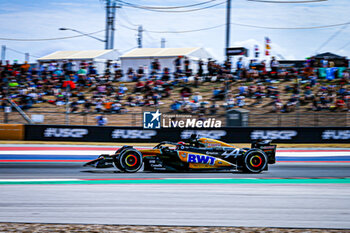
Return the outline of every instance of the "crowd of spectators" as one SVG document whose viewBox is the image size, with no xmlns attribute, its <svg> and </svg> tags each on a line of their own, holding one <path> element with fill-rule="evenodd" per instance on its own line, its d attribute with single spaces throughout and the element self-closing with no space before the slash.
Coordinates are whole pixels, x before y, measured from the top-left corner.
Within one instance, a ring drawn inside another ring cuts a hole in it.
<svg viewBox="0 0 350 233">
<path fill-rule="evenodd" d="M 269 65 L 264 61 L 251 60 L 245 64 L 242 58 L 238 59 L 234 66 L 229 60 L 220 65 L 217 61 L 210 59 L 206 61 L 199 60 L 195 67 L 187 57 L 179 57 L 174 60 L 173 67 L 162 67 L 158 59 L 153 60 L 147 73 L 142 65 L 136 70 L 129 68 L 125 73 L 117 63 L 112 64 L 109 60 L 103 74 L 98 73 L 93 63 L 83 61 L 77 66 L 70 60 L 59 63 L 53 62 L 34 66 L 27 63 L 22 64 L 6 62 L 0 64 L 0 86 L 1 108 L 8 106 L 7 99 L 13 99 L 24 110 L 31 108 L 41 103 L 47 103 L 56 106 L 65 106 L 68 101 L 70 112 L 75 113 L 81 112 L 88 113 L 126 113 L 133 107 L 153 106 L 157 107 L 167 102 L 169 111 L 176 112 L 206 114 L 217 114 L 219 110 L 226 110 L 234 108 L 261 106 L 273 112 L 291 112 L 301 107 L 314 111 L 350 111 L 350 74 L 346 67 L 336 67 L 332 61 L 323 61 L 320 68 L 312 59 L 307 60 L 302 68 L 281 66 L 276 59 L 272 58 Z M 211 95 L 207 96 L 210 90 L 201 88 L 205 82 L 213 83 Z M 130 83 L 121 82 L 122 78 L 126 79 Z"/>
</svg>

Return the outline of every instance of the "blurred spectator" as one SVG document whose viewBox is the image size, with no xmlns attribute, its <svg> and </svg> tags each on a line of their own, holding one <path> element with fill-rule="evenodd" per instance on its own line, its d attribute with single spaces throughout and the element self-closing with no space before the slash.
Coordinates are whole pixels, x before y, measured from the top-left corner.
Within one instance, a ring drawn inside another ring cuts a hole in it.
<svg viewBox="0 0 350 233">
<path fill-rule="evenodd" d="M 195 92 L 195 94 L 190 98 L 195 102 L 193 103 L 198 103 L 202 101 L 202 96 L 198 93 L 200 92 Z"/>
<path fill-rule="evenodd" d="M 272 57 L 271 61 L 270 62 L 271 72 L 277 73 L 278 71 L 279 66 L 279 62 L 277 61 L 275 57 Z"/>
<path fill-rule="evenodd" d="M 217 105 L 215 100 L 212 100 L 212 102 L 209 108 L 210 114 L 210 115 L 214 115 L 218 113 L 217 112 L 219 108 L 219 106 Z"/>
<path fill-rule="evenodd" d="M 145 76 L 145 72 L 143 66 L 139 66 L 139 67 L 136 73 L 136 79 L 133 81 L 138 81 L 143 79 Z"/>
<path fill-rule="evenodd" d="M 106 125 L 108 121 L 106 117 L 102 115 L 100 115 L 95 118 L 96 120 L 97 126 L 102 126 Z"/>
<path fill-rule="evenodd" d="M 236 98 L 237 106 L 241 108 L 241 107 L 245 106 L 245 97 L 243 96 L 237 96 Z"/>
</svg>

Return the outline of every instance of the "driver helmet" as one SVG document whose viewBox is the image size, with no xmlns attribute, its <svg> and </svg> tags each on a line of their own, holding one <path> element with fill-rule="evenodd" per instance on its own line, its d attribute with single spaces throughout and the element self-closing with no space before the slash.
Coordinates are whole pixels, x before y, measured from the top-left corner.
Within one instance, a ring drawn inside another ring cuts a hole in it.
<svg viewBox="0 0 350 233">
<path fill-rule="evenodd" d="M 177 144 L 176 149 L 180 149 L 180 147 L 185 145 L 186 143 L 182 141 L 179 141 Z"/>
</svg>

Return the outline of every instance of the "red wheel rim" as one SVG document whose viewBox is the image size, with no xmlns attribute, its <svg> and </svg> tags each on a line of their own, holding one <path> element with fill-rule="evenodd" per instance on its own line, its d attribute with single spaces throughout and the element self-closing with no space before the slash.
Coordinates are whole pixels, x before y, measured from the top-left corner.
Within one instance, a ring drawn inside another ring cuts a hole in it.
<svg viewBox="0 0 350 233">
<path fill-rule="evenodd" d="M 252 157 L 251 156 L 250 163 L 253 167 L 258 167 L 262 164 L 262 160 L 260 156 L 256 155 Z"/>
<path fill-rule="evenodd" d="M 125 163 L 130 167 L 135 166 L 137 164 L 137 160 L 138 161 L 136 156 L 132 154 L 128 155 L 125 159 Z"/>
</svg>

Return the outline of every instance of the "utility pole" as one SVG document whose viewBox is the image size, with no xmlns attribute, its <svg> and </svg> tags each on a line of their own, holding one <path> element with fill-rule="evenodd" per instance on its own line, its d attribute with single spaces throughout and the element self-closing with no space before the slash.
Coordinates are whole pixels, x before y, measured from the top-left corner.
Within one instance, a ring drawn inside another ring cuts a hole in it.
<svg viewBox="0 0 350 233">
<path fill-rule="evenodd" d="M 165 38 L 161 38 L 161 48 L 165 48 L 165 44 L 166 42 Z"/>
<path fill-rule="evenodd" d="M 141 24 L 138 28 L 138 37 L 137 38 L 138 48 L 142 48 L 142 36 L 143 28 Z"/>
<path fill-rule="evenodd" d="M 114 47 L 114 42 L 115 20 L 115 16 L 116 8 L 120 8 L 120 7 L 116 5 L 116 0 L 106 0 L 106 23 L 105 42 L 105 49 L 113 49 Z"/>
<path fill-rule="evenodd" d="M 231 18 L 231 0 L 227 0 L 226 13 L 226 46 L 225 44 L 226 50 L 225 48 L 226 61 L 228 62 L 230 58 L 227 54 L 227 48 L 231 47 L 230 46 L 230 30 L 231 22 L 230 24 Z M 228 74 L 225 74 L 225 101 L 227 100 L 229 88 L 229 79 Z"/>
<path fill-rule="evenodd" d="M 110 0 L 106 0 L 106 23 L 105 38 L 105 49 L 109 49 L 109 23 L 110 7 Z"/>
<path fill-rule="evenodd" d="M 4 64 L 5 63 L 6 57 L 6 46 L 4 45 L 2 45 L 1 52 L 1 60 Z"/>
<path fill-rule="evenodd" d="M 29 53 L 25 53 L 25 61 L 29 63 L 30 61 L 30 54 Z"/>
<path fill-rule="evenodd" d="M 230 24 L 231 18 L 231 0 L 227 0 L 226 15 L 226 49 L 228 48 L 230 47 L 230 30 L 231 22 Z M 227 59 L 230 57 L 226 56 Z M 226 52 L 226 51 L 225 49 L 225 54 Z"/>
</svg>

